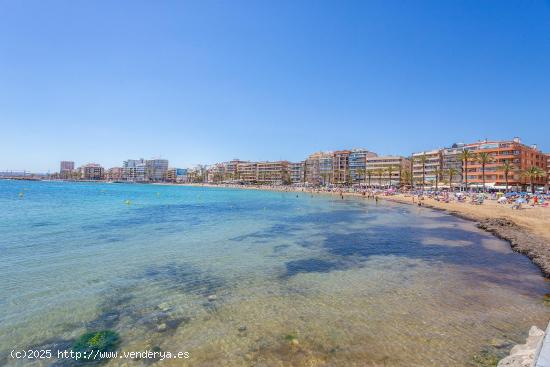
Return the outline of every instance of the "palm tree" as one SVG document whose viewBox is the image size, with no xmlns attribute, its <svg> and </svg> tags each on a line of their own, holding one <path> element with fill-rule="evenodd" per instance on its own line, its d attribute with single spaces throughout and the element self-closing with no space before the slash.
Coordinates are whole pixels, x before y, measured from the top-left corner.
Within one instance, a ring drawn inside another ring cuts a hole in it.
<svg viewBox="0 0 550 367">
<path fill-rule="evenodd" d="M 383 187 L 382 186 L 382 177 L 385 171 L 384 169 L 378 168 L 380 169 L 375 169 L 374 172 L 375 175 L 378 176 L 379 180 L 379 188 Z"/>
<path fill-rule="evenodd" d="M 438 186 L 440 178 L 443 176 L 443 171 L 440 169 L 438 168 L 434 170 L 435 177 L 436 191 L 438 191 Z"/>
<path fill-rule="evenodd" d="M 508 176 L 509 178 L 509 173 L 515 170 L 515 166 L 509 161 L 504 161 L 503 166 L 500 167 L 500 169 L 504 172 L 504 176 L 506 185 L 506 192 L 508 192 L 509 183 Z"/>
<path fill-rule="evenodd" d="M 535 181 L 539 178 L 541 178 L 545 176 L 545 172 L 540 168 L 536 166 L 532 166 L 528 169 L 522 172 L 522 176 L 529 180 L 529 182 L 531 186 L 531 191 L 534 195 L 535 191 Z"/>
<path fill-rule="evenodd" d="M 482 173 L 483 191 L 484 192 L 486 191 L 485 184 L 485 171 L 486 165 L 490 163 L 494 160 L 492 156 L 487 152 L 479 152 L 476 156 L 475 158 L 477 162 L 481 164 Z"/>
<path fill-rule="evenodd" d="M 358 179 L 359 183 L 361 182 L 361 178 L 365 175 L 365 169 L 361 168 L 359 168 L 355 170 L 355 178 Z"/>
<path fill-rule="evenodd" d="M 474 158 L 474 155 L 471 151 L 467 150 L 463 150 L 459 156 L 462 162 L 463 162 L 464 172 L 465 189 L 468 190 L 468 162 Z"/>
<path fill-rule="evenodd" d="M 392 176 L 396 167 L 393 165 L 391 165 L 386 168 L 386 172 L 388 173 L 389 177 L 389 185 L 391 188 L 392 182 Z"/>
<path fill-rule="evenodd" d="M 449 181 L 450 190 L 452 191 L 452 182 L 453 178 L 457 173 L 458 175 L 458 170 L 456 168 L 452 168 L 452 167 L 448 169 L 446 173 L 447 173 Z"/>
<path fill-rule="evenodd" d="M 411 174 L 409 170 L 403 170 L 400 176 L 401 183 L 404 185 L 408 184 L 406 183 L 411 183 L 411 190 L 412 188 L 412 178 Z"/>
<path fill-rule="evenodd" d="M 367 169 L 365 173 L 366 177 L 364 178 L 368 178 L 368 186 L 370 189 L 371 185 L 371 178 L 374 172 L 372 172 L 374 171 L 369 169 L 368 171 Z"/>
</svg>

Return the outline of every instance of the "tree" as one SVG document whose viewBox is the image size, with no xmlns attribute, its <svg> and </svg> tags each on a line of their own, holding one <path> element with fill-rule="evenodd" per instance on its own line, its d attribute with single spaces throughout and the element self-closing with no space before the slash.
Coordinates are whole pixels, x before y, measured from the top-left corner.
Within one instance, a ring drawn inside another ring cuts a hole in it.
<svg viewBox="0 0 550 367">
<path fill-rule="evenodd" d="M 509 161 L 504 161 L 503 165 L 499 168 L 504 172 L 504 176 L 506 185 L 506 192 L 508 192 L 509 184 L 509 173 L 515 170 L 515 166 Z"/>
<path fill-rule="evenodd" d="M 411 183 L 411 189 L 412 187 L 412 179 L 411 172 L 408 170 L 403 170 L 400 176 L 401 183 L 404 185 Z"/>
<path fill-rule="evenodd" d="M 453 177 L 458 174 L 458 170 L 455 168 L 450 167 L 446 172 L 448 177 L 450 190 L 452 191 L 452 185 Z"/>
<path fill-rule="evenodd" d="M 434 171 L 435 177 L 436 191 L 438 191 L 438 186 L 439 182 L 443 175 L 443 171 L 440 169 L 438 168 Z"/>
<path fill-rule="evenodd" d="M 466 192 L 468 189 L 468 162 L 474 158 L 474 154 L 471 151 L 467 150 L 463 150 L 459 156 L 462 162 L 463 162 L 464 172 L 464 177 Z"/>
<path fill-rule="evenodd" d="M 368 187 L 371 187 L 371 178 L 374 172 L 373 171 L 373 170 L 368 169 L 370 170 L 366 170 L 365 174 L 368 179 Z"/>
<path fill-rule="evenodd" d="M 365 175 L 365 169 L 361 168 L 359 168 L 355 170 L 355 180 L 356 178 L 359 182 L 359 183 L 361 182 L 361 178 Z"/>
<path fill-rule="evenodd" d="M 483 192 L 487 191 L 486 190 L 485 173 L 486 165 L 494 161 L 493 157 L 487 152 L 480 152 L 476 155 L 475 159 L 477 162 L 481 164 L 482 174 Z"/>
<path fill-rule="evenodd" d="M 379 188 L 383 187 L 382 186 L 382 177 L 385 171 L 384 169 L 378 168 L 379 169 L 375 169 L 374 172 L 375 175 L 378 176 L 379 180 Z"/>
<path fill-rule="evenodd" d="M 535 182 L 536 180 L 545 176 L 545 172 L 540 168 L 536 166 L 533 166 L 528 169 L 527 169 L 522 172 L 522 176 L 529 180 L 529 182 L 531 187 L 531 191 L 534 195 L 535 191 Z"/>
<path fill-rule="evenodd" d="M 386 172 L 388 173 L 389 179 L 389 187 L 391 187 L 392 183 L 392 176 L 395 171 L 396 167 L 393 165 L 391 165 L 386 168 Z"/>
</svg>

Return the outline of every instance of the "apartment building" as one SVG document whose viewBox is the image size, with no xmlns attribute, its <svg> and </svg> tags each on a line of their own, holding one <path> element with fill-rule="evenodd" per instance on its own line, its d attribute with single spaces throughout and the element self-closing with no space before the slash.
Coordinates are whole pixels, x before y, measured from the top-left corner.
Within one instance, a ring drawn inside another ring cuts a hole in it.
<svg viewBox="0 0 550 367">
<path fill-rule="evenodd" d="M 289 163 L 290 182 L 293 184 L 300 184 L 305 182 L 305 161 L 294 163 Z"/>
<path fill-rule="evenodd" d="M 328 184 L 332 182 L 333 168 L 333 152 L 317 152 L 310 155 L 307 159 L 305 163 L 306 177 L 306 183 L 313 185 L 324 185 Z"/>
<path fill-rule="evenodd" d="M 168 168 L 165 175 L 165 181 L 170 182 L 184 182 L 187 175 L 188 170 L 187 169 L 175 168 Z"/>
<path fill-rule="evenodd" d="M 112 167 L 107 170 L 105 174 L 105 179 L 112 181 L 118 181 L 122 180 L 123 176 L 123 168 L 121 167 Z"/>
<path fill-rule="evenodd" d="M 60 164 L 60 174 L 62 174 L 68 172 L 68 173 L 72 172 L 75 168 L 75 166 L 74 161 L 61 161 Z"/>
<path fill-rule="evenodd" d="M 452 180 L 453 184 L 461 184 L 463 180 L 463 162 L 461 156 L 464 150 L 465 144 L 461 143 L 455 143 L 449 148 L 445 148 L 441 150 L 442 156 L 442 167 L 443 173 L 448 180 L 449 175 L 448 172 L 452 169 L 456 171 L 456 174 L 454 174 Z"/>
<path fill-rule="evenodd" d="M 81 177 L 82 179 L 87 180 L 102 180 L 104 177 L 104 169 L 101 165 L 94 163 L 89 163 L 81 167 L 80 166 Z"/>
<path fill-rule="evenodd" d="M 546 172 L 548 168 L 547 161 L 549 158 L 538 149 L 536 145 L 528 146 L 523 144 L 519 138 L 514 138 L 513 140 L 507 141 L 487 141 L 487 140 L 466 145 L 465 148 L 476 155 L 483 152 L 488 153 L 490 157 L 490 162 L 486 163 L 484 173 L 482 164 L 474 158 L 468 162 L 468 169 L 467 174 L 469 186 L 481 186 L 484 178 L 487 187 L 491 187 L 504 188 L 506 183 L 504 171 L 502 167 L 505 162 L 511 163 L 514 168 L 508 175 L 508 182 L 509 186 L 524 187 L 530 183 L 528 178 L 521 174 L 531 167 L 535 166 L 540 168 Z M 533 182 L 537 185 L 545 185 L 547 181 L 546 177 L 539 177 Z"/>
<path fill-rule="evenodd" d="M 410 172 L 411 165 L 410 160 L 400 156 L 374 156 L 366 158 L 366 164 L 367 178 L 362 182 L 369 184 L 368 177 L 370 174 L 370 185 L 380 187 L 398 186 L 401 184 L 403 172 Z M 381 177 L 379 173 L 382 173 Z"/>
<path fill-rule="evenodd" d="M 152 159 L 145 161 L 145 167 L 146 175 L 145 179 L 149 181 L 154 181 L 158 182 L 163 180 L 168 169 L 169 162 L 165 159 Z"/>
<path fill-rule="evenodd" d="M 332 163 L 332 178 L 331 183 L 337 184 L 341 185 L 351 183 L 351 177 L 349 167 L 349 158 L 351 151 L 347 150 L 342 150 L 333 152 Z"/>
<path fill-rule="evenodd" d="M 550 186 L 550 153 L 547 153 L 546 155 L 547 171 L 546 170 L 547 176 L 546 174 L 547 182 L 547 186 Z"/>
<path fill-rule="evenodd" d="M 256 165 L 257 172 L 256 175 L 256 181 L 261 184 L 270 184 L 274 185 L 289 184 L 290 182 L 289 161 L 276 161 L 274 162 L 257 162 Z"/>
<path fill-rule="evenodd" d="M 420 185 L 431 186 L 435 185 L 436 181 L 441 179 L 441 175 L 438 177 L 435 176 L 442 171 L 442 152 L 440 148 L 435 150 L 413 153 L 412 156 L 413 179 L 416 185 Z"/>
<path fill-rule="evenodd" d="M 242 182 L 247 183 L 252 183 L 257 181 L 257 163 L 248 161 L 239 161 L 236 166 L 236 171 L 237 179 Z"/>
<path fill-rule="evenodd" d="M 365 149 L 351 149 L 349 156 L 349 171 L 352 183 L 357 184 L 365 181 L 366 162 L 368 157 L 375 157 L 378 155 Z"/>
</svg>

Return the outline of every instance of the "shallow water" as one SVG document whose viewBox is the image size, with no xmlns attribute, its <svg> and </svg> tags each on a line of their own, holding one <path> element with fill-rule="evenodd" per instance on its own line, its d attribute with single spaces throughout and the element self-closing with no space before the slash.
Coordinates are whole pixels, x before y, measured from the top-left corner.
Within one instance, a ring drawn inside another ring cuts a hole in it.
<svg viewBox="0 0 550 367">
<path fill-rule="evenodd" d="M 303 194 L 172 186 L 0 181 L 0 352 L 0 365 L 27 365 L 30 361 L 10 359 L 9 352 L 15 348 L 64 348 L 87 330 L 115 329 L 122 337 L 121 351 L 138 351 L 157 347 L 170 352 L 188 351 L 190 359 L 157 361 L 155 365 L 226 366 L 475 366 L 486 357 L 505 355 L 513 343 L 522 342 L 531 325 L 546 326 L 550 310 L 544 296 L 550 292 L 550 285 L 526 257 L 512 252 L 507 243 L 477 229 L 474 224 L 440 212 L 404 205 Z M 155 361 L 111 360 L 106 365 L 150 365 Z M 58 361 L 36 361 L 34 365 L 63 364 Z"/>
</svg>

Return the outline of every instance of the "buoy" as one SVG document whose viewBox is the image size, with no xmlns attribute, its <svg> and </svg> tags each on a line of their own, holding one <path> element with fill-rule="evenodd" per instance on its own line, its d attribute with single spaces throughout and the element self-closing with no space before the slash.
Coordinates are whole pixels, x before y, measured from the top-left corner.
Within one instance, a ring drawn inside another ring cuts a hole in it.
<svg viewBox="0 0 550 367">
<path fill-rule="evenodd" d="M 125 200 L 125 204 L 128 205 L 132 204 L 131 203 L 131 201 L 129 200 Z"/>
<path fill-rule="evenodd" d="M 24 197 L 24 192 L 20 192 L 19 195 L 20 198 Z"/>
</svg>

